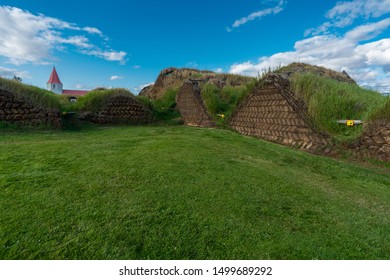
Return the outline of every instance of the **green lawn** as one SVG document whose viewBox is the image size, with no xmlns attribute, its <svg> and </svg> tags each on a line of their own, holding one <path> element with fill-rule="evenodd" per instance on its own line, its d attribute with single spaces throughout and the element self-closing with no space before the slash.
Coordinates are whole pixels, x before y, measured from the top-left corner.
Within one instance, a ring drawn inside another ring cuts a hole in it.
<svg viewBox="0 0 390 280">
<path fill-rule="evenodd" d="M 95 127 L 78 131 L 46 131 L 0 130 L 0 259 L 390 259 L 390 169 L 343 162 L 328 158 L 309 154 L 224 130 L 200 129 L 181 126 L 142 126 L 136 127 Z"/>
</svg>

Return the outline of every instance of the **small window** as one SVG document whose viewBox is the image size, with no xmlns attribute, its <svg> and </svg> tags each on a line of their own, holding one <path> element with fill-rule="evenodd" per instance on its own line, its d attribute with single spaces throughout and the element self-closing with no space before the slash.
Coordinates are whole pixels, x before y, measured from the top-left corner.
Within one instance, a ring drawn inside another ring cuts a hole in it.
<svg viewBox="0 0 390 280">
<path fill-rule="evenodd" d="M 55 84 L 53 84 L 53 89 L 55 89 Z"/>
</svg>

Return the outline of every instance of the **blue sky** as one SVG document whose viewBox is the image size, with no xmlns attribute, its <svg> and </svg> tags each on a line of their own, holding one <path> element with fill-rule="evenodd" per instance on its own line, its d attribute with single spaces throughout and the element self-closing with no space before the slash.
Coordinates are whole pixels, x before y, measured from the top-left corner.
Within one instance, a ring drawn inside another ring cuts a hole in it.
<svg viewBox="0 0 390 280">
<path fill-rule="evenodd" d="M 161 70 L 170 66 L 196 68 L 255 76 L 264 69 L 297 61 L 324 66 L 338 71 L 345 70 L 360 84 L 390 93 L 390 0 L 315 1 L 311 0 L 208 0 L 189 1 L 167 0 L 121 1 L 117 0 L 93 2 L 80 0 L 54 1 L 37 0 L 31 1 L 0 1 L 0 77 L 21 76 L 26 83 L 44 87 L 54 64 L 66 89 L 91 89 L 99 86 L 128 88 L 133 92 L 154 81 Z"/>
</svg>

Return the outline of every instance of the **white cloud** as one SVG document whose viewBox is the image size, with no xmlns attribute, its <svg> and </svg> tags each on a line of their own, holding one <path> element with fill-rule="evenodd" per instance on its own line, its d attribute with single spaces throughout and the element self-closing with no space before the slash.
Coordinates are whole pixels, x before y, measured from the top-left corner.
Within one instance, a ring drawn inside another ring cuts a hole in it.
<svg viewBox="0 0 390 280">
<path fill-rule="evenodd" d="M 262 59 L 260 59 L 260 63 L 256 64 L 254 64 L 250 61 L 245 62 L 241 63 L 234 64 L 230 67 L 230 71 L 229 72 L 233 74 L 240 74 L 244 75 L 255 76 L 259 73 L 261 72 Z"/>
<path fill-rule="evenodd" d="M 213 72 L 219 73 L 223 73 L 223 69 L 221 68 L 217 68 L 213 70 L 215 71 Z"/>
<path fill-rule="evenodd" d="M 368 43 L 361 42 L 384 31 L 390 24 L 387 19 L 379 22 L 368 25 L 359 26 L 342 36 L 327 35 L 317 36 L 295 42 L 294 51 L 278 53 L 268 57 L 262 57 L 256 62 L 249 61 L 232 65 L 230 69 L 231 73 L 255 76 L 260 74 L 269 67 L 273 68 L 293 62 L 302 62 L 322 66 L 339 71 L 346 70 L 359 84 L 364 85 L 377 86 L 378 90 L 382 90 L 387 87 L 390 91 L 390 83 L 387 84 L 383 82 L 390 82 L 389 74 L 390 70 L 390 39 L 384 39 Z"/>
<path fill-rule="evenodd" d="M 94 56 L 102 58 L 108 61 L 116 61 L 122 63 L 120 64 L 125 64 L 126 62 L 126 57 L 127 53 L 122 51 L 119 52 L 113 51 L 91 50 L 83 50 L 82 53 L 85 54 Z"/>
<path fill-rule="evenodd" d="M 354 23 L 356 19 L 361 18 L 367 19 L 372 18 L 377 18 L 382 16 L 390 12 L 390 0 L 356 0 L 350 1 L 338 2 L 335 7 L 334 7 L 326 13 L 326 16 L 330 21 L 324 23 L 320 26 L 316 28 L 309 29 L 305 31 L 305 36 L 312 35 L 327 34 L 330 28 L 334 27 L 339 28 L 343 28 L 349 26 Z"/>
<path fill-rule="evenodd" d="M 376 37 L 380 34 L 386 29 L 390 26 L 390 18 L 388 18 L 378 22 L 362 25 L 350 31 L 346 34 L 346 37 L 354 41 L 359 41 L 368 40 L 372 39 Z"/>
<path fill-rule="evenodd" d="M 149 82 L 151 83 L 142 84 L 137 86 L 133 88 L 133 91 L 138 94 L 142 89 L 148 86 L 154 85 L 154 82 Z"/>
<path fill-rule="evenodd" d="M 111 61 L 116 61 L 125 62 L 126 52 L 121 52 L 101 50 L 90 42 L 86 35 L 91 34 L 96 34 L 104 37 L 101 31 L 94 27 L 89 27 L 79 28 L 76 24 L 70 23 L 54 18 L 43 15 L 44 14 L 35 15 L 29 12 L 15 7 L 5 6 L 0 6 L 0 56 L 7 58 L 7 62 L 17 65 L 28 63 L 41 64 L 47 64 L 56 59 L 53 55 L 54 50 L 66 50 L 66 46 L 70 45 L 78 48 L 80 54 L 87 49 L 89 53 L 96 52 L 98 57 Z M 80 32 L 85 32 L 81 36 Z M 80 34 L 73 34 L 76 32 Z"/>
<path fill-rule="evenodd" d="M 378 41 L 365 44 L 365 45 L 358 46 L 356 49 L 357 53 L 364 54 L 366 61 L 367 65 L 371 65 L 384 66 L 388 68 L 389 70 L 390 64 L 390 39 L 383 39 Z"/>
<path fill-rule="evenodd" d="M 247 23 L 247 22 L 252 21 L 256 19 L 261 18 L 268 15 L 273 14 L 275 15 L 283 11 L 283 6 L 284 2 L 285 1 L 281 0 L 276 7 L 264 9 L 259 11 L 254 12 L 247 16 L 239 19 L 235 21 L 232 25 L 232 27 L 227 27 L 227 32 L 231 32 L 232 28 L 236 28 Z"/>
<path fill-rule="evenodd" d="M 89 39 L 83 36 L 70 36 L 72 37 L 64 38 L 59 37 L 56 39 L 58 43 L 67 44 L 73 45 L 81 48 L 85 48 L 88 49 L 93 48 L 93 45 L 89 43 Z"/>
<path fill-rule="evenodd" d="M 103 33 L 98 29 L 94 27 L 84 27 L 83 30 L 86 31 L 91 34 L 96 34 L 102 36 L 103 36 Z"/>
<path fill-rule="evenodd" d="M 331 19 L 320 26 L 321 27 L 306 30 L 305 36 L 311 35 L 312 37 L 302 40 L 296 42 L 292 51 L 277 53 L 271 56 L 262 57 L 256 62 L 248 61 L 231 65 L 230 72 L 240 74 L 254 76 L 260 75 L 270 67 L 274 68 L 294 62 L 303 62 L 326 67 L 338 71 L 347 71 L 360 85 L 372 88 L 382 92 L 390 92 L 390 38 L 387 38 L 375 40 L 379 35 L 388 30 L 390 26 L 390 18 L 380 19 L 378 18 L 390 12 L 390 0 L 356 0 L 350 1 L 339 2 L 326 14 L 326 18 Z M 345 34 L 340 36 L 333 35 L 330 30 L 334 27 L 342 28 L 351 25 L 358 19 L 371 19 L 377 19 L 377 21 L 363 24 L 345 32 Z"/>
<path fill-rule="evenodd" d="M 343 21 L 346 17 L 351 21 L 359 17 L 363 17 L 367 18 L 371 17 L 376 18 L 381 16 L 389 12 L 390 12 L 390 0 L 356 0 L 350 1 L 338 2 L 335 7 L 326 13 L 327 18 L 331 18 L 336 19 L 336 22 Z"/>
<path fill-rule="evenodd" d="M 136 69 L 140 69 L 142 67 L 139 65 L 135 65 L 131 68 Z"/>
<path fill-rule="evenodd" d="M 103 51 L 97 56 L 100 56 L 109 61 L 118 61 L 122 63 L 124 63 L 127 53 L 122 51 L 117 52 L 115 51 Z"/>
<path fill-rule="evenodd" d="M 39 63 L 46 61 L 50 56 L 50 49 L 53 48 L 53 41 L 47 40 L 49 36 L 54 35 L 50 32 L 50 28 L 55 22 L 49 18 L 44 19 L 40 16 L 34 16 L 29 13 L 16 8 L 6 7 L 0 7 L 0 56 L 4 56 L 8 58 L 9 62 L 18 65 L 26 62 Z"/>
<path fill-rule="evenodd" d="M 121 76 L 114 75 L 110 77 L 110 79 L 111 81 L 125 79 L 123 78 L 125 77 Z"/>
<path fill-rule="evenodd" d="M 31 76 L 29 72 L 25 71 L 21 71 L 14 69 L 3 67 L 0 66 L 0 77 L 7 78 L 12 78 L 15 76 L 22 78 L 22 79 L 27 78 L 31 78 Z"/>
</svg>

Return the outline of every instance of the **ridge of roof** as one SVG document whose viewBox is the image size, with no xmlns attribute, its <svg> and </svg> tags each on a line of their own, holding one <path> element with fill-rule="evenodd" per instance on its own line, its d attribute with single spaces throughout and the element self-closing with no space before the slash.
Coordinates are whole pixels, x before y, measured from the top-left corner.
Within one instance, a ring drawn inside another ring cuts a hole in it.
<svg viewBox="0 0 390 280">
<path fill-rule="evenodd" d="M 60 80 L 56 70 L 54 66 L 53 69 L 51 73 L 50 77 L 47 83 L 57 84 L 61 84 L 62 86 L 62 82 Z"/>
<path fill-rule="evenodd" d="M 62 93 L 64 95 L 75 95 L 82 96 L 88 93 L 90 91 L 86 90 L 63 90 Z"/>
</svg>

